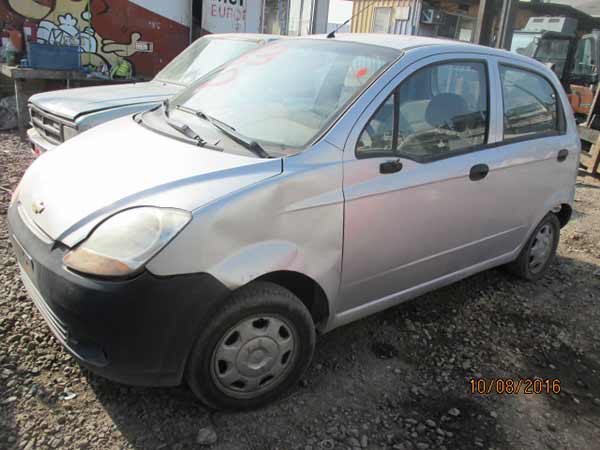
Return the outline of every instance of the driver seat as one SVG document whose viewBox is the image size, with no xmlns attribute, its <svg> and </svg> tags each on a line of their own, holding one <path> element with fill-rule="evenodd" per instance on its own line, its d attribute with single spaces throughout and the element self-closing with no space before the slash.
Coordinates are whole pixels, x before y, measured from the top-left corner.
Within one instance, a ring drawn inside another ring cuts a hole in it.
<svg viewBox="0 0 600 450">
<path fill-rule="evenodd" d="M 455 119 L 463 117 L 469 113 L 469 108 L 467 102 L 462 96 L 452 93 L 443 93 L 434 96 L 428 104 L 425 114 L 425 120 L 433 128 L 446 128 L 450 130 L 459 132 L 464 131 L 464 121 Z"/>
</svg>

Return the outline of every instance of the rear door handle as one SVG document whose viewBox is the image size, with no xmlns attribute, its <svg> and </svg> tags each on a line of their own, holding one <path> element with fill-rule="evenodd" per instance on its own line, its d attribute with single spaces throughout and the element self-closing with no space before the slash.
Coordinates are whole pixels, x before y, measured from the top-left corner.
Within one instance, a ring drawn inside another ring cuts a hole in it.
<svg viewBox="0 0 600 450">
<path fill-rule="evenodd" d="M 485 164 L 478 164 L 473 166 L 470 170 L 469 177 L 472 181 L 477 181 L 482 179 L 486 177 L 489 172 L 489 166 Z"/>
<path fill-rule="evenodd" d="M 399 160 L 394 160 L 392 161 L 386 161 L 380 164 L 380 173 L 383 174 L 388 174 L 397 172 L 401 170 L 403 166 L 401 161 Z"/>
<path fill-rule="evenodd" d="M 567 149 L 563 149 L 558 152 L 557 159 L 558 162 L 562 162 L 566 160 L 568 156 L 569 152 Z"/>
</svg>

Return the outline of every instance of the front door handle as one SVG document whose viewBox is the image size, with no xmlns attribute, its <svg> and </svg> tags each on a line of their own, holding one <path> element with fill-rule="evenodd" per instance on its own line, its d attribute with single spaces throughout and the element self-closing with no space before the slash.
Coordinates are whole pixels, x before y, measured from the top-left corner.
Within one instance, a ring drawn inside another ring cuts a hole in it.
<svg viewBox="0 0 600 450">
<path fill-rule="evenodd" d="M 563 149 L 558 152 L 557 159 L 558 162 L 562 162 L 566 160 L 568 156 L 569 152 L 567 149 Z"/>
<path fill-rule="evenodd" d="M 489 166 L 485 164 L 478 164 L 473 166 L 470 170 L 469 177 L 472 181 L 477 181 L 482 179 L 486 177 L 489 172 Z"/>
<path fill-rule="evenodd" d="M 401 170 L 403 166 L 401 161 L 399 160 L 394 160 L 392 161 L 386 161 L 380 164 L 380 173 L 383 174 L 388 174 L 397 172 Z"/>
</svg>

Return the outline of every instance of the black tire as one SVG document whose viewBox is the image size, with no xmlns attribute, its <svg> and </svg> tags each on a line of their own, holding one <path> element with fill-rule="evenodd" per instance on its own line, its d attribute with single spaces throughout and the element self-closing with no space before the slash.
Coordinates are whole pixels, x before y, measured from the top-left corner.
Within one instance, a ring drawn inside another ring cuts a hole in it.
<svg viewBox="0 0 600 450">
<path fill-rule="evenodd" d="M 560 236 L 560 222 L 555 214 L 549 212 L 538 225 L 533 232 L 516 260 L 506 266 L 511 273 L 526 280 L 534 281 L 544 277 L 555 258 Z M 545 226 L 552 230 L 552 236 L 549 249 L 550 251 L 544 263 L 537 266 L 532 266 L 532 249 L 536 242 L 539 233 Z"/>
<path fill-rule="evenodd" d="M 315 328 L 311 315 L 303 303 L 287 289 L 271 282 L 254 282 L 234 292 L 213 317 L 209 318 L 206 328 L 202 330 L 189 356 L 185 376 L 188 384 L 196 396 L 205 404 L 216 409 L 235 410 L 256 408 L 270 402 L 297 384 L 312 359 L 315 343 Z M 269 369 L 282 371 L 273 378 L 258 386 L 255 391 L 245 393 L 240 390 L 247 389 L 244 371 L 256 370 L 252 375 L 252 380 L 260 379 L 262 371 Z M 280 346 L 277 339 L 287 339 L 285 333 L 292 336 L 292 349 L 287 351 L 287 357 L 280 353 Z M 229 341 L 236 339 L 231 345 L 235 347 L 230 362 L 219 359 L 219 349 L 230 349 Z M 239 382 L 223 381 L 218 378 L 232 371 L 234 376 L 243 377 Z M 254 333 L 267 328 L 271 331 L 278 329 L 274 339 L 267 335 L 257 337 Z M 267 361 L 263 367 L 257 368 L 252 355 L 258 354 L 259 365 Z M 245 342 L 243 334 L 253 337 Z M 272 353 L 263 349 L 276 349 Z M 245 363 L 238 363 L 241 358 Z"/>
</svg>

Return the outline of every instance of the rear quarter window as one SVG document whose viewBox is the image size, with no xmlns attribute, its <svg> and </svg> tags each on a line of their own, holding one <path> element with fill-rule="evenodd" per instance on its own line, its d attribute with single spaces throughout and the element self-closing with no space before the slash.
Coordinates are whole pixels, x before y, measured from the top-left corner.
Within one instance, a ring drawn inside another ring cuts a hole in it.
<svg viewBox="0 0 600 450">
<path fill-rule="evenodd" d="M 563 116 L 558 95 L 552 84 L 544 77 L 531 71 L 510 66 L 501 66 L 500 71 L 502 87 L 504 111 L 503 121 L 504 125 L 504 140 L 528 138 L 560 133 L 564 128 Z"/>
</svg>

